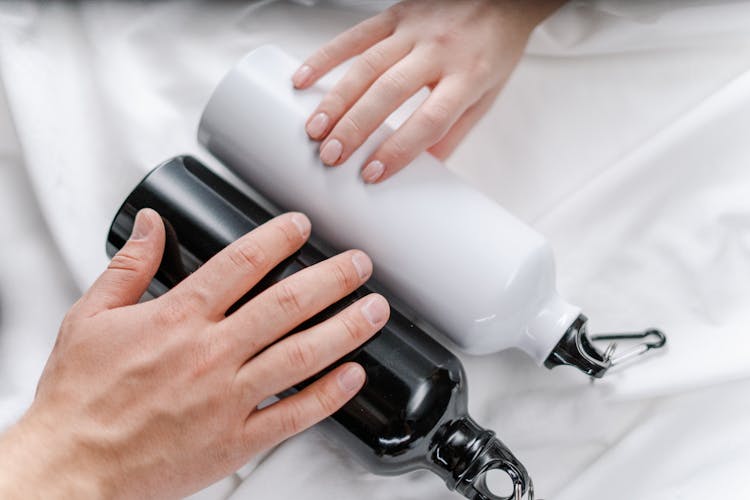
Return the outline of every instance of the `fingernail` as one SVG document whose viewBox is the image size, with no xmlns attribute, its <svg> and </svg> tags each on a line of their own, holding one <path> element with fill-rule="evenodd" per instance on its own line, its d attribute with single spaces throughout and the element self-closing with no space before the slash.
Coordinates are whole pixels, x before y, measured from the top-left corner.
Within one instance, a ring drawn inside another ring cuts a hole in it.
<svg viewBox="0 0 750 500">
<path fill-rule="evenodd" d="M 366 165 L 362 170 L 361 175 L 363 179 L 366 183 L 373 183 L 377 181 L 383 174 L 384 170 L 384 166 L 382 162 L 375 160 Z"/>
<path fill-rule="evenodd" d="M 291 220 L 297 228 L 299 232 L 303 237 L 307 237 L 309 235 L 311 227 L 311 223 L 307 217 L 298 213 L 292 214 Z"/>
<path fill-rule="evenodd" d="M 322 162 L 328 165 L 333 165 L 340 158 L 343 148 L 341 142 L 338 140 L 334 139 L 325 143 L 323 147 L 320 152 L 320 158 Z"/>
<path fill-rule="evenodd" d="M 355 268 L 360 279 L 364 280 L 369 277 L 372 271 L 372 263 L 368 256 L 362 252 L 357 251 L 352 254 L 352 262 Z"/>
<path fill-rule="evenodd" d="M 130 238 L 132 240 L 142 240 L 146 239 L 151 232 L 153 228 L 153 224 L 147 214 L 145 209 L 138 211 L 135 220 L 133 229 Z"/>
<path fill-rule="evenodd" d="M 349 366 L 339 374 L 338 381 L 341 388 L 347 393 L 359 390 L 365 382 L 365 374 L 363 368 L 358 365 L 356 366 Z"/>
<path fill-rule="evenodd" d="M 327 114 L 321 112 L 315 115 L 311 121 L 307 125 L 306 130 L 309 136 L 314 139 L 317 139 L 321 137 L 325 131 L 327 127 L 329 122 L 329 118 Z"/>
<path fill-rule="evenodd" d="M 361 308 L 362 315 L 374 326 L 382 323 L 386 318 L 389 310 L 387 301 L 382 296 L 375 294 L 365 301 L 365 302 Z"/>
<path fill-rule="evenodd" d="M 300 87 L 304 85 L 309 79 L 312 73 L 312 68 L 308 65 L 303 65 L 296 71 L 292 77 L 292 81 L 295 87 Z"/>
</svg>

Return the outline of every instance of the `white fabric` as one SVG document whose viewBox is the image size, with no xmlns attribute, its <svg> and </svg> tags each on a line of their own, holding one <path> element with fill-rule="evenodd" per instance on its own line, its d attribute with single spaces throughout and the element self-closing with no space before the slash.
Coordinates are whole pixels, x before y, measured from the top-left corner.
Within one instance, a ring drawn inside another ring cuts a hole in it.
<svg viewBox="0 0 750 500">
<path fill-rule="evenodd" d="M 496 430 L 532 472 L 540 497 L 556 500 L 746 498 L 750 491 L 743 475 L 750 465 L 749 341 L 745 338 L 750 318 L 750 40 L 749 2 L 636 2 L 620 1 L 570 3 L 535 32 L 525 57 L 492 110 L 449 161 L 450 166 L 549 237 L 556 252 L 560 292 L 589 315 L 594 332 L 660 326 L 670 334 L 669 351 L 593 385 L 570 369 L 542 370 L 516 351 L 481 357 L 462 356 L 469 376 L 471 414 L 481 423 Z M 104 240 L 109 220 L 124 196 L 148 169 L 175 153 L 191 152 L 215 165 L 194 141 L 199 113 L 213 86 L 236 59 L 260 43 L 274 42 L 300 58 L 381 6 L 383 2 L 299 2 L 176 2 L 0 3 L 0 71 L 10 109 L 0 119 L 0 258 L 0 425 L 8 425 L 27 405 L 62 315 L 75 296 L 68 273 L 83 290 L 105 265 Z M 427 472 L 386 479 L 368 473 L 334 444 L 313 430 L 291 440 L 201 494 L 199 498 L 442 499 L 458 498 Z"/>
</svg>

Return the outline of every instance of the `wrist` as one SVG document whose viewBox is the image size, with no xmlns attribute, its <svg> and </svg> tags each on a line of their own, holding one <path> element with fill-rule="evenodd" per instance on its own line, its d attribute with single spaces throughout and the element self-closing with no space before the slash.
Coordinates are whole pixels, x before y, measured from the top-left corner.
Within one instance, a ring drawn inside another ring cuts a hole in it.
<svg viewBox="0 0 750 500">
<path fill-rule="evenodd" d="M 512 18 L 514 24 L 526 32 L 527 36 L 541 23 L 568 1 L 566 0 L 507 0 L 503 1 L 493 0 L 488 0 L 489 3 L 500 10 L 503 17 L 508 18 Z"/>
<path fill-rule="evenodd" d="M 91 458 L 82 446 L 78 445 L 72 435 L 58 429 L 34 415 L 30 411 L 16 424 L 0 436 L 0 468 L 3 472 L 0 476 L 0 498 L 14 499 L 19 498 L 99 498 L 108 496 L 113 490 L 101 465 Z"/>
</svg>

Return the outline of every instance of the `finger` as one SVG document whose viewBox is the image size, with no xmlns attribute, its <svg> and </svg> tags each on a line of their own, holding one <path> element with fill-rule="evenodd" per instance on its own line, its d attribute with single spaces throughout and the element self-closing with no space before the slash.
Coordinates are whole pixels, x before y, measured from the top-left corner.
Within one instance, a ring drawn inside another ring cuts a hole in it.
<svg viewBox="0 0 750 500">
<path fill-rule="evenodd" d="M 438 71 L 421 53 L 413 52 L 397 63 L 376 80 L 366 92 L 338 122 L 320 148 L 320 159 L 328 165 L 336 165 L 345 161 L 395 109 L 424 86 L 434 81 L 438 76 Z"/>
<path fill-rule="evenodd" d="M 295 87 L 301 89 L 308 87 L 333 68 L 352 57 L 361 53 L 371 46 L 392 34 L 396 24 L 395 16 L 388 10 L 362 22 L 337 36 L 318 50 L 304 62 L 291 78 Z"/>
<path fill-rule="evenodd" d="M 345 355 L 351 352 L 368 340 L 385 325 L 390 313 L 388 302 L 379 294 L 370 294 L 351 305 L 340 313 L 309 329 L 291 336 L 271 346 L 245 364 L 240 370 L 237 376 L 238 386 L 242 388 L 243 394 L 249 396 L 253 407 L 268 397 L 280 393 L 318 373 Z"/>
<path fill-rule="evenodd" d="M 487 92 L 477 103 L 473 105 L 461 116 L 444 136 L 435 144 L 427 150 L 439 159 L 443 160 L 450 156 L 458 145 L 476 124 L 487 112 L 492 106 L 503 85 L 500 85 Z"/>
<path fill-rule="evenodd" d="M 210 317 L 221 318 L 229 308 L 257 283 L 274 267 L 301 247 L 310 235 L 310 220 L 301 213 L 288 213 L 276 217 L 235 241 L 217 254 L 162 298 L 174 301 L 182 307 L 189 307 Z"/>
<path fill-rule="evenodd" d="M 336 412 L 354 396 L 365 385 L 366 377 L 364 369 L 356 363 L 347 363 L 342 365 L 301 391 L 250 415 L 245 424 L 246 437 L 245 442 L 255 450 L 267 449 L 312 426 Z"/>
<path fill-rule="evenodd" d="M 254 298 L 222 322 L 221 335 L 231 339 L 233 350 L 243 362 L 306 320 L 338 300 L 348 295 L 364 283 L 372 274 L 372 263 L 367 255 L 356 249 L 338 255 L 298 272 L 269 288 Z"/>
<path fill-rule="evenodd" d="M 367 90 L 385 71 L 407 55 L 413 46 L 406 43 L 396 37 L 389 37 L 368 49 L 354 61 L 352 65 L 338 83 L 325 95 L 317 109 L 310 116 L 306 124 L 306 130 L 310 138 L 317 140 L 322 139 L 351 106 L 360 99 Z"/>
<path fill-rule="evenodd" d="M 158 213 L 151 209 L 142 209 L 136 216 L 131 236 L 125 244 L 114 256 L 107 267 L 82 298 L 77 307 L 89 316 L 104 310 L 135 304 L 145 292 L 160 264 L 164 247 L 165 235 L 163 223 Z"/>
<path fill-rule="evenodd" d="M 365 163 L 361 174 L 366 183 L 379 182 L 389 177 L 412 161 L 420 153 L 439 141 L 466 109 L 479 98 L 471 84 L 457 78 L 445 78 L 438 84 L 427 99 L 406 121 L 403 125 L 381 144 Z"/>
</svg>

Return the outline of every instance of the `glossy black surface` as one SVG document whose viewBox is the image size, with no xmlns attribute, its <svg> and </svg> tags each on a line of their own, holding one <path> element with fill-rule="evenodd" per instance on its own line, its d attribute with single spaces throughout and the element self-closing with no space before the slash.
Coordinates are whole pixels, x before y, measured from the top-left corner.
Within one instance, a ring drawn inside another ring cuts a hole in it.
<svg viewBox="0 0 750 500">
<path fill-rule="evenodd" d="M 355 361 L 365 368 L 367 375 L 366 385 L 351 401 L 323 425 L 327 433 L 376 473 L 397 474 L 419 468 L 429 468 L 442 477 L 450 488 L 458 490 L 468 498 L 483 500 L 501 498 L 484 492 L 483 473 L 490 468 L 501 468 L 522 484 L 525 492 L 531 485 L 523 467 L 491 432 L 478 426 L 466 414 L 467 396 L 463 367 L 456 357 L 393 308 L 390 319 L 382 330 L 367 343 L 338 362 Z M 150 173 L 129 196 L 114 219 L 107 241 L 107 252 L 111 256 L 122 246 L 130 233 L 137 210 L 148 207 L 160 212 L 167 230 L 167 240 L 163 262 L 149 290 L 155 296 L 164 293 L 230 243 L 271 218 L 271 214 L 193 158 L 184 156 L 171 159 Z M 327 256 L 310 243 L 278 266 L 229 311 L 271 285 L 303 268 L 324 260 Z M 334 314 L 370 291 L 364 286 L 299 327 L 304 328 Z M 295 388 L 300 389 L 312 381 L 314 377 Z"/>
<path fill-rule="evenodd" d="M 559 366 L 573 366 L 590 376 L 594 378 L 602 378 L 609 368 L 609 364 L 602 353 L 592 344 L 589 338 L 585 333 L 587 318 L 580 314 L 566 332 L 545 361 L 544 366 L 549 369 Z"/>
<path fill-rule="evenodd" d="M 651 328 L 638 332 L 623 332 L 589 335 L 587 331 L 587 318 L 581 314 L 568 329 L 546 360 L 543 366 L 550 368 L 567 365 L 577 368 L 592 377 L 592 379 L 601 378 L 610 370 L 625 363 L 634 361 L 650 351 L 663 348 L 667 342 L 667 337 L 660 329 Z M 638 341 L 637 345 L 622 352 L 617 351 L 618 342 L 631 342 Z M 594 344 L 598 341 L 609 341 L 604 351 L 600 351 Z"/>
</svg>

